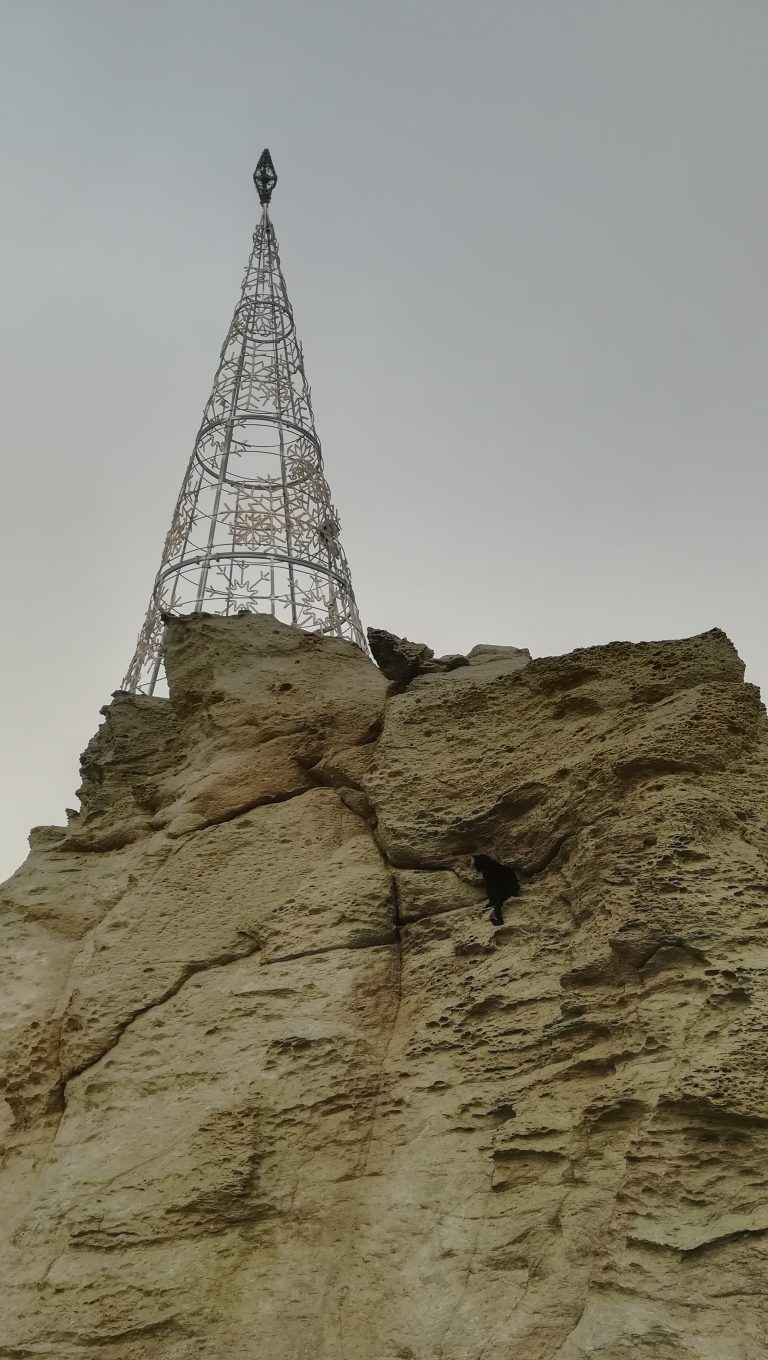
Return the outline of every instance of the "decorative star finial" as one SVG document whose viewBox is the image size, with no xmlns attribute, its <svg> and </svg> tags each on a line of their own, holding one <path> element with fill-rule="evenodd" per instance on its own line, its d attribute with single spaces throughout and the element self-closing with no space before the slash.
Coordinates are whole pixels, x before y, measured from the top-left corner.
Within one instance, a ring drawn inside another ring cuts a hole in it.
<svg viewBox="0 0 768 1360">
<path fill-rule="evenodd" d="M 257 164 L 253 177 L 261 205 L 266 207 L 271 199 L 272 193 L 277 182 L 277 177 L 272 159 L 269 151 L 266 147 L 262 153 Z"/>
</svg>

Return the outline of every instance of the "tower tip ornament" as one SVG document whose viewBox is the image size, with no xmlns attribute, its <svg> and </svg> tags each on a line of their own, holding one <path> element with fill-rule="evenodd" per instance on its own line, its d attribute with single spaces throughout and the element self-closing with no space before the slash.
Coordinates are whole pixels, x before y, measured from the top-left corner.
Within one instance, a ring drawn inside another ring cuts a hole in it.
<svg viewBox="0 0 768 1360">
<path fill-rule="evenodd" d="M 219 364 L 169 530 L 142 631 L 121 689 L 151 696 L 164 679 L 162 646 L 164 616 L 206 613 L 234 615 L 247 611 L 266 613 L 308 632 L 348 640 L 367 650 L 340 535 L 340 524 L 325 474 L 301 348 L 282 270 L 274 227 L 266 208 L 277 179 L 269 151 L 264 149 L 253 178 L 264 210 L 256 226 L 241 293 L 220 354 Z"/>
<path fill-rule="evenodd" d="M 265 148 L 260 157 L 253 175 L 253 179 L 258 193 L 260 203 L 264 208 L 270 203 L 272 194 L 277 182 L 277 176 L 269 150 Z"/>
</svg>

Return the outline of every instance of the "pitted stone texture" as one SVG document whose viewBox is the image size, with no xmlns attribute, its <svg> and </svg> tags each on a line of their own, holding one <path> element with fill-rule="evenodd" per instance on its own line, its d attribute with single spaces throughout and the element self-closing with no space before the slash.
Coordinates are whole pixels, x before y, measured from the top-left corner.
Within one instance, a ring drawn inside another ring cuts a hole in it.
<svg viewBox="0 0 768 1360">
<path fill-rule="evenodd" d="M 171 619 L 166 626 L 165 660 L 171 700 L 119 693 L 104 711 L 105 721 L 82 757 L 82 812 L 73 818 L 67 830 L 67 849 L 108 850 L 162 830 L 174 837 L 226 819 L 264 803 L 287 798 L 313 786 L 312 769 L 320 760 L 367 742 L 380 725 L 387 685 L 379 671 L 355 644 L 306 634 L 267 615 L 247 614 L 230 618 L 195 615 Z"/>
<path fill-rule="evenodd" d="M 396 1001 L 396 960 L 392 947 L 375 950 L 342 950 L 294 963 L 245 960 L 192 977 L 169 1003 L 136 1019 L 106 1058 L 71 1083 L 54 1153 L 15 1229 L 16 1267 L 3 1277 L 14 1320 L 3 1332 L 2 1347 L 34 1346 L 66 1336 L 69 1354 L 119 1341 L 123 1357 L 174 1354 L 190 1334 L 198 1335 L 198 1355 L 252 1352 L 254 1341 L 240 1334 L 245 1316 L 258 1328 L 260 1354 L 296 1354 L 306 1323 L 306 1308 L 318 1312 L 335 1266 L 333 1244 L 344 1240 L 354 1208 L 353 1187 L 365 1169 L 384 1051 Z M 29 1272 L 46 1268 L 46 1284 L 34 1309 L 27 1308 Z M 122 1291 L 113 1266 L 117 1254 L 127 1267 Z M 277 1268 L 264 1275 L 257 1264 L 264 1252 Z M 304 1305 L 298 1315 L 291 1305 L 300 1286 Z"/>
<path fill-rule="evenodd" d="M 467 655 L 468 663 L 474 665 L 482 665 L 497 661 L 507 661 L 514 663 L 527 664 L 531 658 L 528 649 L 511 646 L 484 643 L 473 646 Z"/>
<path fill-rule="evenodd" d="M 372 655 L 383 675 L 399 685 L 406 684 L 418 676 L 434 673 L 451 672 L 469 664 L 468 658 L 462 654 L 452 653 L 435 658 L 433 649 L 422 643 L 413 642 L 382 629 L 368 628 L 367 633 Z"/>
<path fill-rule="evenodd" d="M 416 676 L 424 666 L 428 668 L 434 664 L 434 651 L 425 644 L 411 641 L 383 629 L 369 628 L 367 634 L 371 652 L 378 667 L 386 678 L 397 683 L 406 683 Z"/>
<path fill-rule="evenodd" d="M 83 811 L 70 818 L 65 848 L 69 850 L 99 851 L 114 850 L 152 833 L 154 813 L 163 800 L 165 785 L 175 770 L 179 757 L 175 716 L 167 700 L 117 692 L 112 703 L 101 710 L 105 720 L 81 757 L 82 784 L 79 793 Z"/>
<path fill-rule="evenodd" d="M 370 771 L 373 762 L 374 750 L 373 741 L 366 744 L 339 751 L 319 761 L 312 769 L 312 780 L 334 787 L 361 790 L 364 778 Z"/>
<path fill-rule="evenodd" d="M 394 935 L 391 878 L 366 825 L 345 806 L 334 789 L 316 789 L 284 803 L 262 807 L 185 840 L 166 861 L 147 890 L 128 893 L 94 930 L 71 970 L 61 1030 L 61 1057 L 65 1075 L 81 1070 L 109 1048 L 132 1017 L 174 993 L 195 971 L 259 952 L 265 962 L 337 948 L 357 948 L 391 941 Z"/>
<path fill-rule="evenodd" d="M 172 700 L 147 705 L 120 697 L 91 749 L 82 812 L 66 829 L 37 833 L 28 864 L 1 890 L 4 998 L 0 1010 L 0 1063 L 7 1103 L 0 1110 L 0 1360 L 253 1360 L 360 1360 L 765 1360 L 768 1344 L 768 723 L 731 646 L 720 632 L 676 643 L 612 645 L 534 662 L 481 649 L 458 671 L 416 677 L 407 693 L 392 696 L 368 659 L 326 639 L 303 645 L 288 628 L 269 640 L 271 621 L 181 620 Z M 469 856 L 482 850 L 519 865 L 522 890 L 494 931 Z M 244 762 L 229 787 L 221 772 L 235 755 Z M 243 811 L 245 787 L 261 790 Z M 206 769 L 216 776 L 201 804 Z"/>
<path fill-rule="evenodd" d="M 65 828 L 37 828 L 30 837 L 31 851 L 27 860 L 0 889 L 0 1095 L 13 1114 L 12 1121 L 22 1127 L 60 1110 L 62 1077 L 60 1059 L 62 1010 L 69 987 L 69 975 L 82 941 L 131 886 L 148 883 L 169 849 L 157 836 L 112 852 L 88 853 L 72 847 Z"/>
<path fill-rule="evenodd" d="M 499 675 L 512 674 L 525 668 L 532 660 L 528 649 L 490 644 L 478 644 L 469 651 L 467 661 L 474 667 L 482 667 L 483 678 L 489 680 Z"/>
<path fill-rule="evenodd" d="M 173 799 L 159 810 L 153 823 L 179 835 L 274 799 L 288 797 L 311 786 L 311 767 L 332 753 L 367 741 L 380 722 L 387 682 L 360 649 L 351 643 L 304 633 L 266 615 L 246 614 L 233 618 L 195 616 L 171 620 L 166 627 L 165 661 L 174 713 L 180 725 L 185 762 L 172 782 Z"/>
<path fill-rule="evenodd" d="M 471 875 L 461 876 L 452 871 L 419 871 L 395 870 L 394 877 L 398 906 L 398 920 L 404 925 L 417 921 L 424 917 L 464 908 L 470 908 L 480 915 L 486 902 L 482 881 L 476 873 L 473 881 Z"/>
<path fill-rule="evenodd" d="M 600 816 L 611 815 L 634 785 L 675 775 L 683 781 L 718 770 L 746 756 L 761 729 L 763 713 L 757 690 L 742 684 L 743 666 L 726 636 L 717 630 L 684 643 L 615 644 L 533 662 L 516 673 L 485 678 L 482 667 L 469 667 L 449 677 L 429 677 L 390 699 L 372 770 L 364 784 L 379 817 L 378 837 L 392 863 L 404 867 L 434 867 L 481 847 L 534 872 L 555 852 L 559 839 Z"/>
</svg>

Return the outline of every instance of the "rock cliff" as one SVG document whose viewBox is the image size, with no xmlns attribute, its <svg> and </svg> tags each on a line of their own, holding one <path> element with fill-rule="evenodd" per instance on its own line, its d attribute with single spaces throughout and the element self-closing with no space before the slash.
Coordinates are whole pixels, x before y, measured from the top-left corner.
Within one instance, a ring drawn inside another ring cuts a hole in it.
<svg viewBox="0 0 768 1360">
<path fill-rule="evenodd" d="M 394 686 L 354 645 L 304 635 L 265 616 L 174 620 L 166 632 L 171 700 L 117 695 L 83 758 L 82 810 L 63 828 L 36 829 L 27 863 L 2 887 L 0 1357 L 12 1360 L 585 1360 L 765 1360 L 768 1346 L 768 722 L 731 644 L 719 630 L 685 641 L 597 647 L 531 663 L 522 651 L 485 646 Z M 523 890 L 494 930 L 470 856 L 480 851 L 517 866 Z"/>
</svg>

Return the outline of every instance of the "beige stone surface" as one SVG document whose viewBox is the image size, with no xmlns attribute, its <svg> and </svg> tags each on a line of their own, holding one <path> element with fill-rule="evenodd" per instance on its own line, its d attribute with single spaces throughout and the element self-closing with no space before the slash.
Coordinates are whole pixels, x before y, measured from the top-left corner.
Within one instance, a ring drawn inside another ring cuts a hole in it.
<svg viewBox="0 0 768 1360">
<path fill-rule="evenodd" d="M 307 637 L 268 618 L 176 620 L 167 630 L 171 700 L 116 697 L 83 760 L 82 810 L 63 828 L 37 829 L 26 864 L 0 890 L 0 1360 L 587 1360 L 765 1360 L 768 1343 L 768 723 L 730 642 L 717 631 L 679 642 L 611 645 L 531 662 L 520 649 L 481 645 L 459 669 L 417 677 L 401 694 L 351 645 Z M 470 856 L 481 851 L 517 864 L 523 889 L 494 930 Z"/>
</svg>

